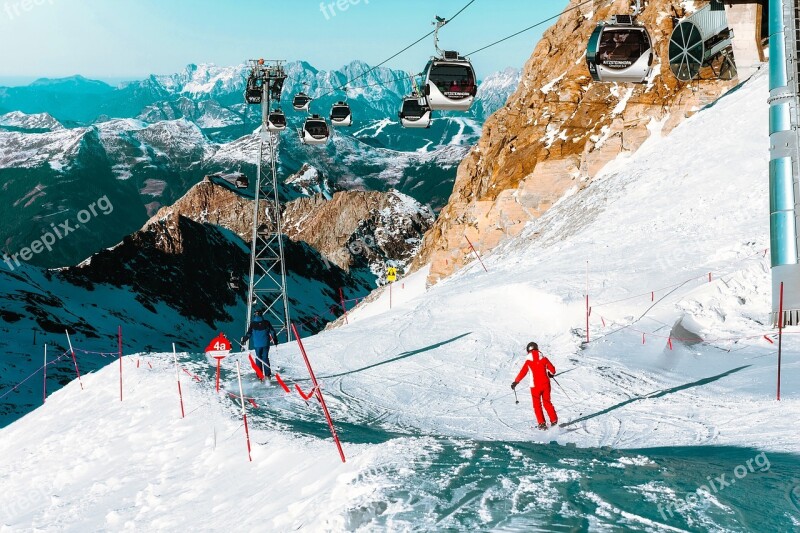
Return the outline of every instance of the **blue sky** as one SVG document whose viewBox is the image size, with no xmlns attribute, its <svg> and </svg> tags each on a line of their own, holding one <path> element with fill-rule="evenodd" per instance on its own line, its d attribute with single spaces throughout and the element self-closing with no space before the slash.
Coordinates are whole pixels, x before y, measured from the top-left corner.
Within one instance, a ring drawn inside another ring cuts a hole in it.
<svg viewBox="0 0 800 533">
<path fill-rule="evenodd" d="M 141 78 L 151 73 L 173 73 L 190 63 L 237 64 L 251 57 L 306 60 L 319 69 L 338 68 L 353 59 L 362 59 L 374 65 L 430 31 L 434 15 L 449 17 L 461 8 L 468 0 L 337 0 L 321 2 L 313 0 L 0 0 L 0 82 L 25 82 L 38 77 L 58 77 L 76 74 L 108 80 Z M 441 33 L 441 47 L 466 53 L 562 11 L 568 0 L 478 0 Z M 480 76 L 509 66 L 522 67 L 549 23 L 472 57 Z M 433 50 L 432 38 L 426 40 L 386 65 L 407 70 L 420 70 Z"/>
</svg>

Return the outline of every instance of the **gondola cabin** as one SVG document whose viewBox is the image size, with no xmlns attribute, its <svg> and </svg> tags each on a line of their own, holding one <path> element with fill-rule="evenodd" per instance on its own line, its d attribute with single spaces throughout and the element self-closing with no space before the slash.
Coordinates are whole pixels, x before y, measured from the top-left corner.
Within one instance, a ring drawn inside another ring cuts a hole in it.
<svg viewBox="0 0 800 533">
<path fill-rule="evenodd" d="M 325 119 L 316 114 L 307 118 L 302 129 L 300 130 L 301 142 L 308 145 L 319 145 L 326 144 L 330 138 L 330 129 Z"/>
<path fill-rule="evenodd" d="M 310 103 L 312 98 L 307 95 L 303 92 L 301 92 L 294 96 L 292 105 L 295 110 L 300 111 L 308 111 Z"/>
<path fill-rule="evenodd" d="M 230 289 L 237 292 L 242 289 L 242 283 L 239 277 L 238 277 L 233 273 L 231 273 L 228 281 L 228 285 Z"/>
<path fill-rule="evenodd" d="M 470 61 L 452 51 L 445 51 L 442 57 L 431 59 L 426 68 L 426 79 L 424 90 L 430 110 L 457 111 L 469 111 L 477 93 L 477 83 L 475 73 Z"/>
<path fill-rule="evenodd" d="M 263 96 L 263 88 L 260 80 L 252 74 L 248 79 L 245 91 L 245 100 L 247 104 L 261 104 Z"/>
<path fill-rule="evenodd" d="M 275 109 L 268 114 L 267 124 L 267 128 L 269 132 L 275 133 L 283 131 L 287 128 L 287 121 L 285 115 L 281 109 Z"/>
<path fill-rule="evenodd" d="M 400 112 L 398 114 L 402 126 L 406 128 L 430 128 L 432 121 L 432 112 L 425 98 L 418 95 L 409 95 L 404 98 Z"/>
<path fill-rule="evenodd" d="M 608 82 L 637 83 L 644 83 L 650 74 L 654 57 L 650 35 L 645 27 L 635 22 L 631 15 L 615 15 L 610 21 L 599 23 L 589 38 L 586 57 L 587 64 L 590 74 L 595 81 Z"/>
<path fill-rule="evenodd" d="M 331 111 L 330 118 L 331 123 L 333 126 L 346 127 L 352 126 L 353 122 L 352 113 L 349 104 L 340 101 L 334 104 Z"/>
<path fill-rule="evenodd" d="M 273 82 L 270 87 L 271 98 L 276 101 L 280 101 L 281 99 L 283 87 L 286 78 L 285 74 L 284 76 L 280 76 L 273 79 Z"/>
</svg>

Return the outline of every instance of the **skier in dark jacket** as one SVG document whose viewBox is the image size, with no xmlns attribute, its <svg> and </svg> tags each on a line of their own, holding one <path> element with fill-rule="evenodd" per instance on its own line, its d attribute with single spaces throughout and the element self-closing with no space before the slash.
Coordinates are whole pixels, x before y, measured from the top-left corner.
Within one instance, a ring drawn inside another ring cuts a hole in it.
<svg viewBox="0 0 800 533">
<path fill-rule="evenodd" d="M 253 346 L 258 364 L 262 372 L 267 378 L 271 378 L 272 374 L 269 359 L 270 338 L 276 346 L 278 345 L 277 334 L 271 324 L 263 316 L 263 311 L 258 310 L 252 319 L 246 335 L 242 340 L 242 344 L 252 338 Z"/>
<path fill-rule="evenodd" d="M 513 390 L 530 370 L 531 375 L 530 384 L 533 406 L 539 429 L 547 429 L 542 408 L 544 406 L 552 425 L 557 425 L 557 414 L 550 400 L 551 391 L 550 379 L 556 374 L 555 368 L 551 362 L 539 352 L 537 343 L 532 342 L 527 345 L 528 358 L 517 376 L 511 385 Z"/>
</svg>

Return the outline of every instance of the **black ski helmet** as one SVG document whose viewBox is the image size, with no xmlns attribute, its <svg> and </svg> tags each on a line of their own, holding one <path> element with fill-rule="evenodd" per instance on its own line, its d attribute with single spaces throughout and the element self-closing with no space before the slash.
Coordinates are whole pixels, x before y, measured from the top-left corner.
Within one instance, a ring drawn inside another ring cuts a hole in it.
<svg viewBox="0 0 800 533">
<path fill-rule="evenodd" d="M 529 342 L 527 346 L 527 352 L 529 353 L 533 351 L 538 351 L 538 344 L 535 342 Z"/>
</svg>

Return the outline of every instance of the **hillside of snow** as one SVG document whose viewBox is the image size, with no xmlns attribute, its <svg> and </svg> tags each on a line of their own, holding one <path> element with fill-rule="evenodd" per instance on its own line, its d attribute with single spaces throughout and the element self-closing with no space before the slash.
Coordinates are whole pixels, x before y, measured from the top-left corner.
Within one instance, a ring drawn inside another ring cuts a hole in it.
<svg viewBox="0 0 800 533">
<path fill-rule="evenodd" d="M 797 495 L 788 495 L 798 470 L 785 453 L 800 453 L 797 429 L 800 418 L 800 331 L 790 327 L 783 342 L 783 402 L 775 402 L 776 352 L 767 318 L 770 305 L 767 169 L 767 75 L 763 72 L 661 137 L 659 123 L 651 123 L 651 137 L 636 154 L 613 162 L 589 185 L 576 182 L 574 190 L 522 233 L 483 258 L 489 273 L 476 263 L 425 291 L 424 274 L 394 283 L 394 291 L 410 291 L 388 308 L 386 291 L 353 313 L 347 324 L 303 340 L 350 459 L 341 466 L 316 404 L 253 382 L 245 357 L 246 391 L 259 406 L 251 410 L 254 464 L 248 465 L 237 404 L 210 391 L 213 370 L 203 356 L 181 355 L 181 363 L 206 381 L 194 382 L 183 373 L 187 418 L 179 421 L 175 376 L 169 354 L 153 355 L 154 369 L 132 371 L 134 355 L 125 359 L 130 395 L 122 404 L 116 396 L 117 363 L 85 379 L 86 391 L 71 383 L 43 407 L 0 431 L 0 483 L 32 501 L 0 516 L 0 528 L 121 529 L 228 528 L 290 530 L 531 529 L 546 524 L 597 530 L 707 530 L 725 521 L 764 531 L 797 528 Z M 766 451 L 773 462 L 765 499 L 743 482 L 710 502 L 690 506 L 672 527 L 654 509 L 759 452 Z M 535 431 L 526 382 L 518 386 L 519 405 L 509 386 L 524 361 L 524 346 L 534 339 L 560 372 L 552 396 L 563 428 Z M 270 355 L 286 381 L 309 390 L 307 371 L 295 345 L 282 345 Z M 711 462 L 698 449 L 721 445 L 744 447 L 728 464 L 721 453 Z M 757 502 L 764 521 L 738 513 L 729 496 Z M 589 344 L 584 330 L 587 263 L 592 308 Z M 224 362 L 224 387 L 236 392 L 233 357 Z M 677 447 L 681 472 L 662 447 Z M 626 485 L 603 490 L 603 481 L 623 479 Z M 627 497 L 649 503 L 635 514 Z"/>
<path fill-rule="evenodd" d="M 768 449 L 800 451 L 794 428 L 799 419 L 800 364 L 795 355 L 800 339 L 787 335 L 784 357 L 784 402 L 775 402 L 776 349 L 762 335 L 774 333 L 766 322 L 770 307 L 767 183 L 767 76 L 765 72 L 691 118 L 664 139 L 659 136 L 659 124 L 651 124 L 652 138 L 633 156 L 611 163 L 600 178 L 580 191 L 580 185 L 519 237 L 484 259 L 488 274 L 477 264 L 433 287 L 423 296 L 389 311 L 385 300 L 367 305 L 383 305 L 385 312 L 314 337 L 305 343 L 318 359 L 318 374 L 339 376 L 326 384 L 353 420 L 379 417 L 387 427 L 415 427 L 423 432 L 483 439 L 536 438 L 529 430 L 532 415 L 524 386 L 518 392 L 525 408 L 515 405 L 509 385 L 521 366 L 526 342 L 535 339 L 563 375 L 553 393 L 560 415 L 572 431 L 545 436 L 584 446 L 645 447 L 665 445 L 727 444 L 750 445 Z M 587 260 L 590 297 L 592 301 L 591 342 L 583 348 Z M 420 354 L 368 370 L 363 369 L 417 349 Z M 713 145 L 697 141 L 714 138 Z"/>
</svg>

